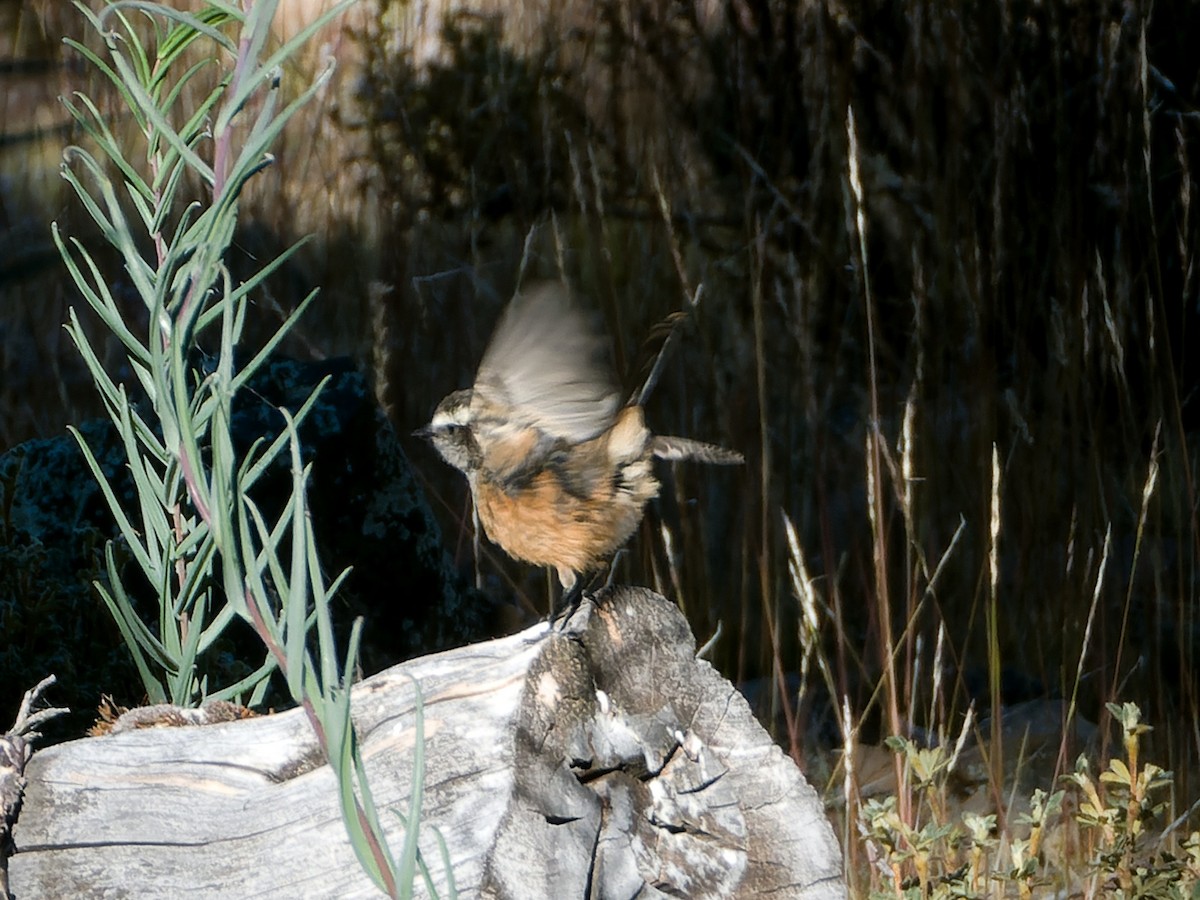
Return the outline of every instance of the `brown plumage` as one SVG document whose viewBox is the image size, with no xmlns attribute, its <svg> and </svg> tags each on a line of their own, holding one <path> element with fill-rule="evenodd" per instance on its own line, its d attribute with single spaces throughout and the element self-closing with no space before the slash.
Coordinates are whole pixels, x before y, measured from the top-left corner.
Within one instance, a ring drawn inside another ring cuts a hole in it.
<svg viewBox="0 0 1200 900">
<path fill-rule="evenodd" d="M 470 389 L 453 392 L 440 403 L 429 425 L 417 432 L 431 441 L 442 457 L 466 475 L 480 520 L 488 537 L 516 559 L 555 569 L 566 593 L 580 576 L 596 572 L 631 537 L 660 486 L 652 471 L 652 458 L 691 459 L 720 464 L 742 463 L 740 453 L 679 437 L 655 437 L 646 429 L 640 405 L 622 406 L 605 361 L 605 340 L 570 299 L 563 284 L 540 284 L 514 297 L 498 325 Z"/>
</svg>

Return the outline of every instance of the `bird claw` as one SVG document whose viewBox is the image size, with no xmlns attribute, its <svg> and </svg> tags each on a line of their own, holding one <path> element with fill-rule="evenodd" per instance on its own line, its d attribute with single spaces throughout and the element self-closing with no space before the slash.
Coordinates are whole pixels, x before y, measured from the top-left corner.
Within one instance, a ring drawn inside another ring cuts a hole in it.
<svg viewBox="0 0 1200 900">
<path fill-rule="evenodd" d="M 580 634 L 586 627 L 587 621 L 590 617 L 593 605 L 593 595 L 584 588 L 582 581 L 578 581 L 564 596 L 562 610 L 550 620 L 552 629 L 561 634 Z"/>
</svg>

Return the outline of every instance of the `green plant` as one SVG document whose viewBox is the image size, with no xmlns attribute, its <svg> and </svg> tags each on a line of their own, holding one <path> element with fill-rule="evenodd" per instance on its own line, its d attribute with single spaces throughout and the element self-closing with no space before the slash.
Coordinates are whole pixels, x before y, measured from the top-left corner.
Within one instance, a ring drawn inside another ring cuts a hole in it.
<svg viewBox="0 0 1200 900">
<path fill-rule="evenodd" d="M 1030 898 L 1047 894 L 1115 898 L 1193 898 L 1200 889 L 1200 831 L 1173 845 L 1173 831 L 1186 820 L 1186 815 L 1164 829 L 1161 820 L 1172 775 L 1154 764 L 1140 762 L 1140 739 L 1149 732 L 1135 703 L 1109 704 L 1109 711 L 1121 729 L 1123 756 L 1111 760 L 1103 772 L 1093 777 L 1086 757 L 1080 756 L 1073 773 L 1062 777 L 1067 787 L 1050 793 L 1034 788 L 1025 813 L 1004 817 L 958 809 L 951 780 L 960 749 L 922 748 L 907 740 L 891 737 L 887 742 L 916 793 L 904 804 L 898 792 L 864 801 L 858 809 L 859 836 L 874 866 L 869 877 L 872 897 L 937 898 L 965 897 Z"/>
<path fill-rule="evenodd" d="M 249 695 L 251 704 L 261 700 L 280 658 L 270 651 L 256 672 L 232 685 L 207 685 L 197 663 L 237 614 L 248 620 L 272 607 L 260 578 L 269 561 L 263 548 L 274 550 L 300 510 L 291 506 L 269 529 L 252 504 L 238 502 L 287 447 L 287 431 L 268 446 L 254 446 L 242 461 L 234 458 L 229 425 L 232 398 L 261 365 L 316 294 L 310 294 L 254 357 L 235 371 L 234 358 L 253 290 L 296 249 L 274 260 L 248 281 L 234 286 L 224 262 L 237 222 L 238 196 L 247 181 L 271 160 L 267 148 L 284 123 L 320 86 L 320 80 L 280 112 L 275 69 L 315 28 L 300 35 L 258 65 L 275 3 L 252 3 L 243 17 L 229 4 L 212 5 L 197 17 L 148 3 L 120 2 L 95 15 L 80 4 L 81 12 L 104 39 L 111 65 L 78 40 L 67 41 L 111 81 L 135 123 L 142 159 L 135 163 L 93 101 L 81 93 L 63 101 L 103 159 L 81 146 L 68 148 L 62 172 L 109 244 L 119 251 L 127 278 L 147 311 L 147 334 L 136 335 L 123 315 L 108 278 L 78 240 L 65 241 L 55 225 L 54 237 L 79 291 L 126 350 L 128 364 L 146 401 L 138 403 L 107 373 L 72 309 L 67 329 L 85 361 L 124 445 L 140 506 L 133 517 L 123 508 L 78 429 L 72 430 L 105 495 L 131 556 L 158 598 L 157 620 L 148 625 L 139 613 L 110 546 L 106 551 L 109 583 L 96 585 L 122 631 L 151 700 L 190 705 L 202 699 Z M 177 122 L 180 94 L 223 57 L 187 53 L 203 37 L 233 63 L 184 122 Z M 288 631 L 302 642 L 305 621 L 294 616 L 277 621 L 276 642 Z M 216 340 L 215 361 L 202 369 L 194 355 L 201 340 Z M 239 115 L 253 103 L 259 110 L 249 134 L 241 134 Z M 187 200 L 192 178 L 212 201 Z M 242 26 L 238 42 L 221 31 L 230 22 Z M 303 559 L 293 558 L 293 576 L 304 576 Z M 303 420 L 316 392 L 293 416 Z"/>
<path fill-rule="evenodd" d="M 888 738 L 887 745 L 896 754 L 906 778 L 918 792 L 903 805 L 896 794 L 865 801 L 859 811 L 860 835 L 882 878 L 872 878 L 872 897 L 926 898 L 1031 896 L 1050 880 L 1043 861 L 1043 844 L 1048 826 L 1058 824 L 1065 792 L 1046 793 L 1040 789 L 1033 790 L 1028 812 L 1020 816 L 1005 833 L 998 828 L 998 815 L 954 809 L 950 799 L 954 794 L 950 779 L 962 748 L 923 748 L 906 739 Z M 901 813 L 902 806 L 908 809 L 908 817 Z"/>
<path fill-rule="evenodd" d="M 238 221 L 239 197 L 249 180 L 271 163 L 270 146 L 288 120 L 321 89 L 328 71 L 281 109 L 280 66 L 316 31 L 349 5 L 343 1 L 275 50 L 266 49 L 278 0 L 209 3 L 196 15 L 141 0 L 119 0 L 94 13 L 76 3 L 105 44 L 107 60 L 80 41 L 67 41 L 109 79 L 133 120 L 140 160 L 115 135 L 105 115 L 82 92 L 63 102 L 101 156 L 81 146 L 69 147 L 63 173 L 105 239 L 120 254 L 127 279 L 148 313 L 146 334 L 137 334 L 122 312 L 107 277 L 81 242 L 53 235 L 78 290 L 126 350 L 128 364 L 145 399 L 137 400 L 105 370 L 72 309 L 68 326 L 123 443 L 138 498 L 135 515 L 124 509 L 79 430 L 72 430 L 102 489 L 137 569 L 156 594 L 157 616 L 145 621 L 111 543 L 106 547 L 107 581 L 95 584 L 125 638 L 150 699 L 188 705 L 221 697 L 262 701 L 273 672 L 279 670 L 293 700 L 303 707 L 338 781 L 343 818 L 359 861 L 375 883 L 393 897 L 411 892 L 420 801 L 419 780 L 400 871 L 387 848 L 365 776 L 350 714 L 350 692 L 361 626 L 356 622 L 340 667 L 328 603 L 346 572 L 327 584 L 322 574 L 305 498 L 310 469 L 303 464 L 296 428 L 312 408 L 320 386 L 293 412 L 278 410 L 286 426 L 275 441 L 258 440 L 239 459 L 230 426 L 232 402 L 316 295 L 314 290 L 243 366 L 236 363 L 254 290 L 296 251 L 295 245 L 238 284 L 225 263 Z M 266 657 L 254 672 L 232 684 L 209 685 L 201 661 L 235 618 L 248 622 L 263 642 Z M 276 518 L 265 514 L 250 496 L 256 480 L 278 460 L 291 463 L 292 494 Z M 199 86 L 201 100 L 185 114 L 180 97 Z M 205 360 L 196 352 L 203 343 L 214 348 Z"/>
<path fill-rule="evenodd" d="M 1108 704 L 1108 710 L 1121 729 L 1124 757 L 1110 760 L 1107 769 L 1094 778 L 1086 758 L 1081 757 L 1067 780 L 1081 795 L 1076 817 L 1088 839 L 1087 880 L 1091 890 L 1113 898 L 1192 897 L 1197 886 L 1196 849 L 1200 833 L 1193 833 L 1183 844 L 1187 857 L 1155 852 L 1165 836 L 1150 831 L 1167 806 L 1161 794 L 1171 786 L 1172 774 L 1151 763 L 1140 762 L 1140 739 L 1152 729 L 1141 721 L 1140 710 L 1134 703 Z"/>
</svg>

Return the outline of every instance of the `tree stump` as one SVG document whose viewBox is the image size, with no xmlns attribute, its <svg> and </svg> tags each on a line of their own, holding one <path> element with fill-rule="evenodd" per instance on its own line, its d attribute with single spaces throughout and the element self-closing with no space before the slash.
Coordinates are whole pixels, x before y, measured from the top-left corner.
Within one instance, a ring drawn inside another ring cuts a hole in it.
<svg viewBox="0 0 1200 900">
<path fill-rule="evenodd" d="M 372 793 L 391 847 L 399 848 L 410 803 L 416 696 L 414 679 L 424 698 L 425 784 L 419 845 L 440 896 L 446 896 L 447 877 L 433 830 L 444 838 L 460 896 L 491 898 L 645 898 L 844 897 L 840 852 L 818 796 L 755 720 L 741 695 L 701 659 L 684 618 L 672 604 L 646 590 L 618 587 L 587 600 L 563 633 L 543 624 L 511 637 L 420 658 L 375 675 L 354 687 L 354 717 Z M 14 897 L 379 897 L 354 858 L 338 809 L 335 781 L 300 710 L 285 713 L 214 725 L 136 730 L 58 745 L 35 754 L 27 767 L 24 805 L 13 832 L 16 852 L 7 863 Z"/>
</svg>

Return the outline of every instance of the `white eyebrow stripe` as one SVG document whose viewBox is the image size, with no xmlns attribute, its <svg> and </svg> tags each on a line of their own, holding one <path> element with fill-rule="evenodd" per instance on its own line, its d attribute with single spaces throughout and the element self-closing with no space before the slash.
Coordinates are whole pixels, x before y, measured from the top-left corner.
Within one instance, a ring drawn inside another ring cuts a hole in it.
<svg viewBox="0 0 1200 900">
<path fill-rule="evenodd" d="M 466 425 L 470 417 L 470 411 L 468 405 L 464 404 L 449 410 L 440 410 L 436 411 L 430 423 L 431 427 L 437 428 L 452 425 Z"/>
</svg>

